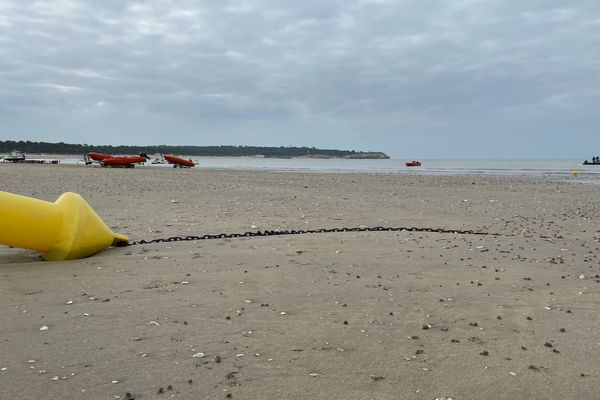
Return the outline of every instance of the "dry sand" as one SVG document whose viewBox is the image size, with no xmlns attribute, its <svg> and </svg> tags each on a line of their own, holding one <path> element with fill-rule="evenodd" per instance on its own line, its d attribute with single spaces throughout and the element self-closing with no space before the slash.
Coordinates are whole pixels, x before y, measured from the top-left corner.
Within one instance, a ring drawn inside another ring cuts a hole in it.
<svg viewBox="0 0 600 400">
<path fill-rule="evenodd" d="M 132 240 L 268 229 L 375 226 L 409 226 L 475 229 L 503 235 L 490 236 L 413 232 L 338 233 L 166 243 L 109 249 L 85 260 L 43 263 L 34 252 L 0 246 L 0 399 L 423 399 L 591 399 L 600 397 L 600 329 L 599 187 L 573 183 L 497 177 L 446 177 L 183 170 L 167 168 L 110 169 L 60 165 L 0 165 L 1 190 L 53 201 L 66 190 L 80 193 L 115 232 L 128 234 Z"/>
</svg>

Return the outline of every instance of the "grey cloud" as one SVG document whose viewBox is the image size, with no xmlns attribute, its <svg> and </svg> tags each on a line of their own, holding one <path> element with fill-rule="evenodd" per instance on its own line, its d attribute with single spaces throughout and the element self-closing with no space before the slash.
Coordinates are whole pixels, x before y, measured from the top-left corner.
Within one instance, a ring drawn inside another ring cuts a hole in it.
<svg viewBox="0 0 600 400">
<path fill-rule="evenodd" d="M 0 2 L 0 115 L 5 123 L 0 138 L 50 139 L 46 132 L 63 137 L 85 136 L 78 141 L 103 143 L 98 134 L 119 143 L 126 129 L 130 141 L 160 140 L 160 130 L 172 129 L 183 143 L 204 144 L 215 134 L 222 140 L 237 140 L 244 144 L 293 144 L 371 149 L 400 143 L 416 150 L 433 138 L 451 136 L 480 152 L 472 139 L 483 135 L 496 136 L 519 130 L 539 142 L 544 131 L 560 124 L 548 125 L 548 119 L 564 121 L 589 121 L 578 127 L 580 137 L 600 145 L 592 134 L 599 105 L 600 11 L 594 2 L 582 0 L 568 2 L 550 0 L 428 1 L 319 1 L 290 2 L 278 0 L 135 2 L 114 0 L 99 2 L 84 1 L 24 2 L 15 0 Z M 453 150 L 441 145 L 431 153 L 443 155 Z M 165 132 L 162 142 L 175 138 L 170 132 Z M 426 139 L 416 140 L 414 132 Z"/>
</svg>

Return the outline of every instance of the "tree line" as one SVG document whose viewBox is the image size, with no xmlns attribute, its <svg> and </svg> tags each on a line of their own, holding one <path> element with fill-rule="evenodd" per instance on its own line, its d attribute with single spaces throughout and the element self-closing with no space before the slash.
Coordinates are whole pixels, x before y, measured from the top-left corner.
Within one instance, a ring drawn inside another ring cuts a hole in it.
<svg viewBox="0 0 600 400">
<path fill-rule="evenodd" d="M 262 155 L 266 157 L 291 157 L 310 156 L 347 157 L 353 157 L 374 153 L 349 150 L 321 149 L 313 147 L 292 147 L 234 146 L 230 145 L 212 146 L 177 146 L 163 145 L 141 146 L 72 144 L 60 142 L 56 143 L 24 141 L 0 141 L 0 152 L 4 153 L 16 150 L 26 153 L 71 154 L 84 154 L 92 151 L 113 154 L 137 154 L 143 152 L 150 154 L 160 153 L 169 154 L 177 154 L 195 156 L 251 156 Z"/>
</svg>

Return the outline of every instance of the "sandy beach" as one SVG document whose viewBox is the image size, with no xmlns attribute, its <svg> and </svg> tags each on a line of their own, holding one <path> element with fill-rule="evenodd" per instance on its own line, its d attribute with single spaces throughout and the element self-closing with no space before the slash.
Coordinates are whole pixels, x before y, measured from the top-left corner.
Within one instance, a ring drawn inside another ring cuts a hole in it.
<svg viewBox="0 0 600 400">
<path fill-rule="evenodd" d="M 600 225 L 600 186 L 520 177 L 436 176 L 182 170 L 169 168 L 108 169 L 73 165 L 34 165 L 0 164 L 0 190 L 52 201 L 66 191 L 80 193 L 112 229 L 134 240 L 273 229 L 304 229 L 371 226 L 407 226 L 475 230 L 499 235 L 475 235 L 423 232 L 355 232 L 175 242 L 112 248 L 80 261 L 43 262 L 35 252 L 0 246 L 0 399 L 427 399 L 597 399 L 600 388 Z"/>
</svg>

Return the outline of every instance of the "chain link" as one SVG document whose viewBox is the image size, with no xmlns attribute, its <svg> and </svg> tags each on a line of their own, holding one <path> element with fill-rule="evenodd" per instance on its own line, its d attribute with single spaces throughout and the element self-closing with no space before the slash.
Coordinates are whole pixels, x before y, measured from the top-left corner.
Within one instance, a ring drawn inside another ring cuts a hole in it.
<svg viewBox="0 0 600 400">
<path fill-rule="evenodd" d="M 466 235 L 477 235 L 498 236 L 501 234 L 469 230 L 436 228 L 408 227 L 389 227 L 377 226 L 375 227 L 354 227 L 330 228 L 299 230 L 270 230 L 236 233 L 207 234 L 200 236 L 178 236 L 149 240 L 140 240 L 129 243 L 130 246 L 135 245 L 160 243 L 184 241 L 192 241 L 218 239 L 224 239 L 248 237 L 280 236 L 287 235 L 293 235 L 325 233 L 362 232 L 419 232 L 444 233 Z"/>
</svg>

